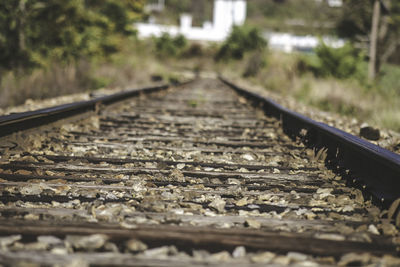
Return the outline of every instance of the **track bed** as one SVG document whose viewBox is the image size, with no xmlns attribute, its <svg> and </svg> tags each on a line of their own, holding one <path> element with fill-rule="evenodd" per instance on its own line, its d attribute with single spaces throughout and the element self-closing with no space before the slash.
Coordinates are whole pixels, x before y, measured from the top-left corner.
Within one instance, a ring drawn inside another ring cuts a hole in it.
<svg viewBox="0 0 400 267">
<path fill-rule="evenodd" d="M 99 111 L 97 115 L 75 122 L 37 132 L 20 133 L 3 139 L 0 146 L 1 155 L 0 174 L 0 262 L 6 265 L 27 262 L 44 265 L 103 266 L 262 266 L 266 264 L 315 266 L 320 265 L 360 265 L 399 266 L 400 237 L 396 228 L 370 200 L 365 200 L 360 190 L 347 187 L 343 179 L 324 167 L 324 152 L 307 149 L 300 141 L 294 141 L 283 133 L 279 121 L 266 116 L 220 81 L 211 79 L 204 79 L 146 96 L 136 97 Z"/>
</svg>

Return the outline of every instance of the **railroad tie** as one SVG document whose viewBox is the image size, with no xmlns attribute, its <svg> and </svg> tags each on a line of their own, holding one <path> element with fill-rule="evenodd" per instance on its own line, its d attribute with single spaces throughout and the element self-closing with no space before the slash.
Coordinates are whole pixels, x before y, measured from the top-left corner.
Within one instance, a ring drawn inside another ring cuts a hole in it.
<svg viewBox="0 0 400 267">
<path fill-rule="evenodd" d="M 395 220 L 399 216 L 394 205 L 388 214 L 358 188 L 349 187 L 347 179 L 327 166 L 329 154 L 324 148 L 314 149 L 300 139 L 292 138 L 283 124 L 288 122 L 267 116 L 253 104 L 254 99 L 239 94 L 228 84 L 216 79 L 200 79 L 172 87 L 161 87 L 146 93 L 125 94 L 123 98 L 106 98 L 113 104 L 74 120 L 3 136 L 0 145 L 0 265 L 14 265 L 26 262 L 42 265 L 121 266 L 260 266 L 267 264 L 312 266 L 327 265 L 358 266 L 363 265 L 400 266 L 399 250 L 400 237 Z M 86 113 L 97 101 L 89 105 L 81 104 Z M 2 122 L 12 123 L 12 120 L 0 119 L 0 127 Z"/>
</svg>

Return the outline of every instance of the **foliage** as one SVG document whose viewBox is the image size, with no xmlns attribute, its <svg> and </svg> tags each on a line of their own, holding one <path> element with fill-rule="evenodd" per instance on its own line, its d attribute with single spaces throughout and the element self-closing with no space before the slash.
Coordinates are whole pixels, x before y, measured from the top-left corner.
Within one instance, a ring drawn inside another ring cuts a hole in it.
<svg viewBox="0 0 400 267">
<path fill-rule="evenodd" d="M 217 53 L 215 58 L 217 61 L 222 60 L 234 59 L 238 60 L 242 59 L 245 53 L 249 51 L 260 50 L 265 50 L 267 43 L 261 35 L 257 28 L 238 27 L 234 27 L 231 33 L 222 45 Z"/>
<path fill-rule="evenodd" d="M 353 77 L 360 79 L 362 79 L 364 74 L 362 68 L 364 64 L 364 58 L 363 53 L 353 47 L 350 43 L 346 43 L 342 48 L 332 48 L 322 43 L 317 47 L 315 55 L 307 56 L 300 58 L 297 68 L 300 72 L 311 71 L 315 75 L 321 77 L 326 77 L 331 76 L 340 79 L 345 79 Z"/>
<path fill-rule="evenodd" d="M 337 32 L 339 36 L 347 38 L 356 43 L 367 48 L 370 36 L 372 19 L 373 7 L 375 0 L 346 0 L 342 9 L 342 13 L 337 22 Z M 395 58 L 396 59 L 392 61 L 398 64 L 400 63 L 399 57 L 396 58 L 393 56 L 398 54 L 400 43 L 400 1 L 394 0 L 381 0 L 386 5 L 381 5 L 381 13 L 378 32 L 378 41 L 376 69 L 379 72 L 381 66 L 391 59 Z"/>
<path fill-rule="evenodd" d="M 152 14 L 156 17 L 157 23 L 164 24 L 176 24 L 179 22 L 179 18 L 182 13 L 191 13 L 193 21 L 192 19 L 193 26 L 197 26 L 201 27 L 205 21 L 212 21 L 213 9 L 214 0 L 166 0 L 166 5 L 164 10 L 161 12 L 156 11 Z M 158 2 L 158 0 L 148 0 L 148 2 L 154 4 Z"/>
<path fill-rule="evenodd" d="M 379 92 L 386 96 L 391 98 L 395 98 L 399 99 L 400 95 L 399 76 L 400 78 L 400 67 L 395 65 L 389 64 L 385 64 L 387 65 L 382 66 L 381 76 L 377 78 L 377 85 Z"/>
<path fill-rule="evenodd" d="M 2 52 L 0 56 L 0 70 L 27 69 L 38 66 L 43 66 L 49 61 L 54 61 L 70 63 L 84 57 L 101 56 L 106 56 L 117 51 L 120 38 L 134 34 L 132 23 L 141 16 L 144 0 L 73 0 L 69 1 L 57 0 L 17 0 L 13 1 L 0 1 L 0 48 Z"/>
<path fill-rule="evenodd" d="M 253 77 L 257 75 L 260 71 L 262 68 L 266 66 L 266 56 L 260 51 L 258 51 L 252 54 L 248 60 L 244 71 L 243 73 L 243 77 L 247 78 L 248 77 Z"/>
<path fill-rule="evenodd" d="M 328 7 L 327 1 L 293 0 L 253 0 L 247 1 L 248 5 L 248 16 L 247 23 L 261 28 L 266 28 L 271 31 L 284 32 L 289 32 L 302 35 L 303 34 L 310 34 L 311 32 L 315 34 L 331 34 L 334 29 L 334 24 L 340 12 L 339 8 Z"/>
<path fill-rule="evenodd" d="M 163 33 L 161 37 L 155 38 L 154 39 L 155 46 L 157 55 L 162 57 L 179 56 L 180 56 L 186 47 L 187 46 L 187 42 L 186 38 L 182 35 L 178 35 L 174 37 L 171 36 L 167 33 Z"/>
<path fill-rule="evenodd" d="M 345 1 L 342 9 L 342 13 L 337 23 L 337 32 L 341 37 L 353 39 L 353 40 L 359 36 L 365 36 L 370 33 L 372 18 L 372 8 L 374 0 L 353 0 L 351 1 Z M 357 12 L 353 11 L 357 10 Z"/>
</svg>

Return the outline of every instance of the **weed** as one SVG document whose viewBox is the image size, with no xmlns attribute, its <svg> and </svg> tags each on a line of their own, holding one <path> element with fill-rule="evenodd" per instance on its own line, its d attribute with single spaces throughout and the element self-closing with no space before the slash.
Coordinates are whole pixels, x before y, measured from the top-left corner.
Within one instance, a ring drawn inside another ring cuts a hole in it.
<svg viewBox="0 0 400 267">
<path fill-rule="evenodd" d="M 249 59 L 246 65 L 245 72 L 244 70 L 243 77 L 253 77 L 257 75 L 262 68 L 266 66 L 266 61 L 264 56 L 262 52 L 258 51 L 256 51 Z"/>
<path fill-rule="evenodd" d="M 249 51 L 260 50 L 264 50 L 267 44 L 267 43 L 262 37 L 258 29 L 254 28 L 238 27 L 234 27 L 230 35 L 222 45 L 218 51 L 215 58 L 217 61 L 224 60 L 228 60 L 232 59 L 239 60 L 243 58 L 245 53 Z"/>
<path fill-rule="evenodd" d="M 355 78 L 361 81 L 365 80 L 365 72 L 363 71 L 365 67 L 364 56 L 359 50 L 354 48 L 350 43 L 346 43 L 342 48 L 333 48 L 328 46 L 321 42 L 319 46 L 316 48 L 315 55 L 301 56 L 297 65 L 299 73 L 311 72 L 318 77 L 329 77 L 329 76 L 341 79 Z"/>
<path fill-rule="evenodd" d="M 155 47 L 157 55 L 161 57 L 168 57 L 179 56 L 182 54 L 184 50 L 187 45 L 187 41 L 186 39 L 183 35 L 179 35 L 175 37 L 170 36 L 168 33 L 164 33 L 161 37 L 155 38 L 154 39 Z"/>
</svg>

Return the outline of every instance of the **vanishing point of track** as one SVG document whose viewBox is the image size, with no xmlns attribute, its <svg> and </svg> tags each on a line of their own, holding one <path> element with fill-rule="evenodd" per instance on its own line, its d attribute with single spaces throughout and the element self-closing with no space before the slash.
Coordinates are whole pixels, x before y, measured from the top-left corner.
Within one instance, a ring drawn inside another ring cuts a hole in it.
<svg viewBox="0 0 400 267">
<path fill-rule="evenodd" d="M 382 264 L 379 266 L 395 266 L 400 263 L 399 255 L 400 237 L 398 230 L 391 220 L 397 213 L 393 209 L 387 214 L 373 204 L 381 195 L 396 197 L 396 190 L 373 190 L 369 193 L 348 186 L 348 180 L 326 167 L 330 154 L 320 142 L 315 150 L 305 147 L 311 139 L 312 126 L 308 130 L 308 138 L 290 138 L 286 135 L 287 121 L 267 116 L 247 98 L 241 96 L 225 83 L 212 79 L 200 79 L 189 83 L 169 88 L 161 87 L 150 90 L 151 94 L 132 94 L 136 96 L 115 104 L 113 99 L 104 99 L 114 104 L 108 108 L 95 101 L 81 104 L 82 111 L 94 110 L 91 115 L 32 130 L 11 134 L 12 130 L 0 141 L 0 263 L 11 265 L 23 262 L 45 265 L 98 266 L 230 266 L 300 265 L 305 266 Z M 55 110 L 46 113 L 53 122 L 65 116 Z M 80 111 L 67 106 L 68 115 L 78 115 Z M 39 115 L 29 114 L 37 119 L 31 124 L 43 124 Z M 12 121 L 19 121 L 19 127 L 26 122 L 15 114 Z"/>
</svg>

